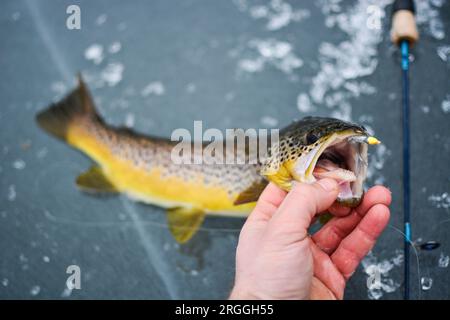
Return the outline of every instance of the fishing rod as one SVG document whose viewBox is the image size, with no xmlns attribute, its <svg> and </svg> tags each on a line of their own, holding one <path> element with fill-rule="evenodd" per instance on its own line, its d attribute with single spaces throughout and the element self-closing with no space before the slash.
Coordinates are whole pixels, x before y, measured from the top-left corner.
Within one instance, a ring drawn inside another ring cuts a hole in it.
<svg viewBox="0 0 450 320">
<path fill-rule="evenodd" d="M 404 241 L 404 300 L 410 300 L 410 254 L 411 232 L 410 209 L 410 127 L 409 80 L 409 53 L 410 47 L 416 43 L 419 37 L 415 20 L 415 6 L 413 0 L 396 0 L 393 5 L 392 10 L 392 21 L 391 38 L 392 42 L 400 48 L 401 56 L 402 82 L 402 115 L 403 163 L 403 214 L 404 232 L 405 236 Z"/>
</svg>

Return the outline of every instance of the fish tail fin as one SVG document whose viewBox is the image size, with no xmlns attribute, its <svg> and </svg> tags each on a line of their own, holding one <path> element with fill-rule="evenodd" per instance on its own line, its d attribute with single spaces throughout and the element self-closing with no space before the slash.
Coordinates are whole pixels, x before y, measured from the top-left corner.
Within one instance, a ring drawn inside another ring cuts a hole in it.
<svg viewBox="0 0 450 320">
<path fill-rule="evenodd" d="M 95 106 L 88 89 L 80 74 L 78 74 L 78 84 L 76 88 L 60 101 L 51 105 L 46 109 L 37 114 L 36 119 L 39 126 L 48 133 L 62 140 L 69 142 L 68 136 L 71 129 L 75 127 L 82 127 L 87 124 L 103 124 L 102 120 L 96 111 Z"/>
</svg>

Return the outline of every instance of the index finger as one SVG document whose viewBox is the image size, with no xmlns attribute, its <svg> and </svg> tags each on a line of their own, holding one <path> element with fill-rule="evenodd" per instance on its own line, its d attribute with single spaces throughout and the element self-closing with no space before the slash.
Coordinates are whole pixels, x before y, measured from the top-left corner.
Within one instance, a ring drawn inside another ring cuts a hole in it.
<svg viewBox="0 0 450 320">
<path fill-rule="evenodd" d="M 266 187 L 259 198 L 256 205 L 254 209 L 248 218 L 249 221 L 263 220 L 266 221 L 270 219 L 275 211 L 276 211 L 286 196 L 287 192 L 283 190 L 271 182 L 270 182 Z"/>
<path fill-rule="evenodd" d="M 368 210 L 368 212 L 357 226 L 340 244 L 331 257 L 332 260 L 338 269 L 343 275 L 347 279 L 353 274 L 361 260 L 365 257 L 375 244 L 378 238 L 387 225 L 389 220 L 390 214 L 389 209 L 386 205 L 378 204 Z"/>
<path fill-rule="evenodd" d="M 306 235 L 309 227 L 314 216 L 318 213 L 330 207 L 335 200 L 338 194 L 338 185 L 336 181 L 332 179 L 322 179 L 312 184 L 300 183 L 296 184 L 286 197 L 286 198 L 271 219 L 270 223 L 279 227 L 287 232 L 289 231 L 295 231 L 295 233 Z"/>
<path fill-rule="evenodd" d="M 357 208 L 353 209 L 352 213 L 343 217 L 336 217 L 327 223 L 317 232 L 312 237 L 316 244 L 330 255 L 337 248 L 342 240 L 350 234 L 369 210 L 369 209 L 378 204 L 389 206 L 391 202 L 391 195 L 388 189 L 381 186 L 370 188 L 364 197 L 362 203 Z"/>
</svg>

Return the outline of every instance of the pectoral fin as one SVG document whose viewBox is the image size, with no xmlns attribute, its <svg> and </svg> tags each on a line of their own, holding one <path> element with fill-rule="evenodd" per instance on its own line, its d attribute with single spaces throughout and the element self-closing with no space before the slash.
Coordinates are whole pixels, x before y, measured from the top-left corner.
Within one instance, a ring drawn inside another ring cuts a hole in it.
<svg viewBox="0 0 450 320">
<path fill-rule="evenodd" d="M 259 197 L 268 183 L 266 180 L 262 180 L 258 182 L 255 182 L 249 187 L 239 194 L 235 201 L 234 200 L 234 205 L 238 205 L 257 201 Z"/>
<path fill-rule="evenodd" d="M 119 192 L 116 188 L 108 179 L 105 175 L 102 169 L 98 166 L 92 166 L 89 170 L 83 173 L 77 177 L 76 182 L 77 186 L 82 190 L 87 192 L 104 193 L 115 192 Z"/>
<path fill-rule="evenodd" d="M 175 208 L 167 210 L 167 217 L 170 231 L 174 237 L 176 241 L 180 243 L 184 243 L 188 241 L 197 231 L 201 225 L 204 219 L 205 214 L 202 210 L 194 208 Z"/>
</svg>

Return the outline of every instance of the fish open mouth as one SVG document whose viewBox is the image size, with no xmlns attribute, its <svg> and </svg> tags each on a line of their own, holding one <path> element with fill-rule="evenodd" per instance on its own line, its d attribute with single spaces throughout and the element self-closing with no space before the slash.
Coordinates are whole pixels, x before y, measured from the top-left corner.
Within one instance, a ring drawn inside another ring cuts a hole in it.
<svg viewBox="0 0 450 320">
<path fill-rule="evenodd" d="M 358 206 L 363 196 L 368 164 L 368 159 L 367 155 L 368 145 L 376 145 L 380 143 L 378 139 L 370 135 L 364 127 L 348 122 L 336 119 L 323 117 L 306 117 L 293 123 L 280 131 L 280 141 L 271 146 L 269 155 L 262 164 L 260 172 L 266 179 L 287 191 L 291 190 L 294 182 L 311 183 L 327 177 L 336 180 L 339 184 L 339 191 L 337 202 L 349 207 Z"/>
<path fill-rule="evenodd" d="M 366 177 L 367 167 L 367 154 L 368 144 L 364 142 L 367 137 L 360 135 L 346 135 L 344 136 L 336 136 L 328 140 L 323 147 L 318 150 L 309 168 L 312 177 L 316 180 L 324 178 L 331 178 L 337 181 L 340 189 L 337 202 L 347 206 L 356 206 L 360 203 L 364 191 L 363 184 Z"/>
</svg>

